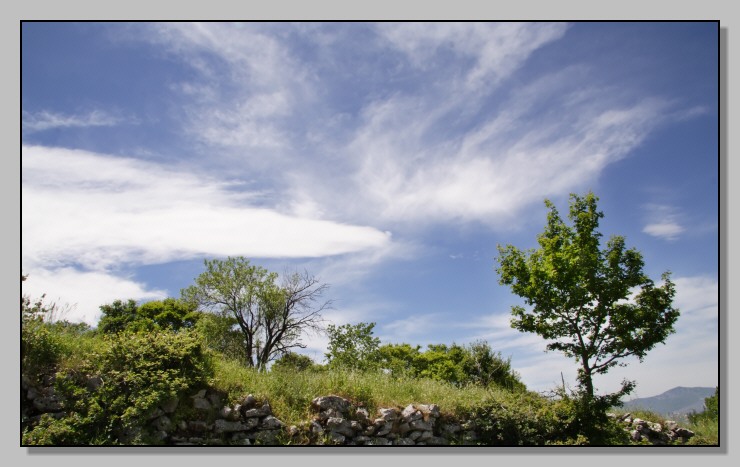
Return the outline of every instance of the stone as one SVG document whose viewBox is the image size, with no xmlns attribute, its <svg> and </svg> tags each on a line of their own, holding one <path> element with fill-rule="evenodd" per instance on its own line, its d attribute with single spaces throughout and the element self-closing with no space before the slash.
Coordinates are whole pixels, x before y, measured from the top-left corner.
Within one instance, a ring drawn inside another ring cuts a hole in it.
<svg viewBox="0 0 740 467">
<path fill-rule="evenodd" d="M 242 432 L 247 430 L 249 428 L 246 424 L 236 421 L 229 421 L 222 419 L 217 419 L 214 423 L 214 431 L 217 433 L 225 433 Z"/>
<path fill-rule="evenodd" d="M 197 397 L 193 398 L 193 408 L 197 409 L 198 410 L 211 410 L 212 408 L 211 403 L 207 400 L 201 397 Z"/>
<path fill-rule="evenodd" d="M 29 387 L 27 391 L 27 396 L 26 394 L 27 399 L 32 400 L 36 398 L 39 394 L 36 388 L 32 387 Z"/>
<path fill-rule="evenodd" d="M 392 424 L 390 423 L 385 423 L 381 425 L 376 424 L 377 430 L 375 433 L 375 436 L 384 436 L 392 431 Z"/>
<path fill-rule="evenodd" d="M 242 421 L 248 430 L 251 430 L 257 428 L 260 423 L 259 419 L 257 418 L 247 418 Z"/>
<path fill-rule="evenodd" d="M 419 437 L 417 438 L 417 442 L 426 442 L 432 438 L 433 438 L 433 432 L 431 431 L 423 431 Z"/>
<path fill-rule="evenodd" d="M 208 395 L 208 399 L 211 403 L 213 407 L 220 407 L 223 405 L 222 402 L 222 397 L 220 394 L 213 392 L 215 393 L 211 393 Z"/>
<path fill-rule="evenodd" d="M 439 430 L 441 434 L 450 436 L 454 435 L 462 430 L 462 425 L 455 423 L 447 423 L 440 425 Z"/>
<path fill-rule="evenodd" d="M 204 389 L 202 389 L 192 396 L 190 397 L 195 398 L 204 398 L 206 394 L 206 390 Z"/>
<path fill-rule="evenodd" d="M 269 406 L 260 408 L 256 408 L 245 410 L 242 414 L 244 418 L 260 417 L 264 417 L 270 415 L 271 413 Z"/>
<path fill-rule="evenodd" d="M 412 430 L 419 431 L 432 431 L 433 427 L 433 423 L 430 421 L 419 420 L 415 420 L 410 423 L 410 427 Z"/>
<path fill-rule="evenodd" d="M 315 421 L 312 421 L 309 428 L 311 433 L 317 434 L 321 434 L 325 431 L 324 430 L 321 424 Z"/>
<path fill-rule="evenodd" d="M 674 433 L 679 437 L 687 439 L 692 437 L 696 435 L 694 432 L 685 428 L 678 428 L 674 430 Z"/>
<path fill-rule="evenodd" d="M 152 420 L 157 418 L 165 414 L 165 413 L 162 409 L 157 407 L 149 414 L 148 414 L 147 418 L 148 420 Z"/>
<path fill-rule="evenodd" d="M 39 396 L 33 399 L 32 403 L 35 409 L 41 412 L 54 412 L 61 411 L 62 407 L 59 401 L 53 393 L 46 396 Z"/>
<path fill-rule="evenodd" d="M 233 412 L 234 412 L 232 408 L 228 406 L 223 406 L 219 411 L 219 416 L 224 419 L 231 420 L 233 421 Z"/>
<path fill-rule="evenodd" d="M 637 430 L 634 430 L 630 431 L 630 438 L 634 441 L 641 441 L 642 437 L 641 433 Z"/>
<path fill-rule="evenodd" d="M 330 418 L 344 418 L 344 413 L 337 410 L 333 408 L 329 408 L 329 409 L 319 412 L 318 418 L 323 422 Z"/>
<path fill-rule="evenodd" d="M 243 398 L 240 404 L 241 405 L 243 410 L 247 410 L 251 409 L 255 407 L 257 402 L 256 398 L 251 394 L 249 394 Z"/>
<path fill-rule="evenodd" d="M 369 423 L 369 413 L 366 409 L 362 408 L 358 408 L 355 412 L 355 418 L 362 423 L 365 424 Z"/>
<path fill-rule="evenodd" d="M 207 431 L 209 427 L 208 428 L 208 424 L 204 421 L 196 420 L 194 420 L 189 422 L 187 427 L 189 431 L 196 433 L 203 433 Z"/>
<path fill-rule="evenodd" d="M 326 429 L 330 430 L 334 432 L 339 433 L 345 436 L 350 436 L 350 437 L 354 435 L 354 430 L 352 430 L 350 422 L 342 418 L 333 417 L 326 420 Z"/>
<path fill-rule="evenodd" d="M 267 415 L 262 421 L 261 425 L 261 429 L 265 429 L 270 430 L 278 429 L 283 427 L 286 425 L 282 421 L 271 415 Z"/>
<path fill-rule="evenodd" d="M 393 443 L 393 445 L 400 446 L 411 446 L 415 445 L 415 442 L 407 438 L 397 438 Z"/>
<path fill-rule="evenodd" d="M 380 416 L 383 420 L 391 422 L 395 421 L 398 417 L 398 411 L 394 408 L 379 408 L 378 412 Z"/>
<path fill-rule="evenodd" d="M 165 441 L 168 437 L 169 436 L 167 432 L 162 430 L 161 430 L 154 432 L 152 435 L 154 439 L 161 442 Z"/>
<path fill-rule="evenodd" d="M 662 431 L 662 426 L 658 423 L 648 422 L 647 424 L 651 431 L 655 432 L 656 433 L 661 433 Z"/>
<path fill-rule="evenodd" d="M 172 425 L 170 418 L 165 415 L 160 416 L 160 417 L 153 420 L 152 425 L 155 429 L 161 431 L 165 431 L 170 429 Z"/>
<path fill-rule="evenodd" d="M 413 441 L 416 441 L 421 436 L 422 432 L 418 431 L 415 431 L 408 434 L 407 438 Z"/>
<path fill-rule="evenodd" d="M 360 435 L 360 436 L 355 437 L 354 440 L 357 444 L 365 444 L 371 440 L 373 438 L 371 438 L 367 436 Z"/>
<path fill-rule="evenodd" d="M 278 444 L 278 439 L 280 434 L 280 430 L 262 430 L 255 433 L 254 438 L 257 443 L 265 445 L 274 445 Z"/>
<path fill-rule="evenodd" d="M 410 431 L 411 431 L 411 427 L 409 423 L 401 423 L 397 428 L 398 433 L 402 435 L 404 435 Z"/>
<path fill-rule="evenodd" d="M 414 406 L 410 404 L 401 412 L 401 418 L 406 422 L 411 422 L 415 420 L 421 419 L 423 416 L 421 411 L 417 410 Z"/>
<path fill-rule="evenodd" d="M 165 413 L 170 414 L 174 413 L 177 408 L 179 403 L 179 399 L 175 397 L 173 397 L 166 400 L 160 404 L 160 407 Z"/>
<path fill-rule="evenodd" d="M 665 423 L 665 427 L 667 431 L 672 431 L 679 427 L 678 426 L 677 422 L 672 420 L 666 420 Z"/>
<path fill-rule="evenodd" d="M 380 437 L 376 438 L 369 439 L 371 440 L 367 442 L 366 441 L 365 445 L 376 446 L 388 446 L 392 444 L 390 440 Z"/>
<path fill-rule="evenodd" d="M 426 405 L 422 404 L 417 406 L 417 407 L 423 415 L 426 421 L 429 417 L 438 418 L 440 415 L 440 410 L 437 404 L 432 404 Z"/>
<path fill-rule="evenodd" d="M 450 444 L 450 443 L 446 438 L 442 437 L 437 437 L 433 436 L 426 441 L 427 445 L 441 446 L 445 446 Z"/>
<path fill-rule="evenodd" d="M 335 444 L 339 445 L 344 444 L 346 440 L 345 436 L 339 433 L 334 431 L 330 431 L 327 436 L 328 436 L 328 440 L 331 444 Z"/>
<path fill-rule="evenodd" d="M 348 409 L 351 402 L 339 396 L 333 395 L 328 396 L 318 397 L 312 400 L 311 407 L 316 411 L 325 411 L 331 409 L 338 411 L 340 413 L 345 413 Z"/>
</svg>

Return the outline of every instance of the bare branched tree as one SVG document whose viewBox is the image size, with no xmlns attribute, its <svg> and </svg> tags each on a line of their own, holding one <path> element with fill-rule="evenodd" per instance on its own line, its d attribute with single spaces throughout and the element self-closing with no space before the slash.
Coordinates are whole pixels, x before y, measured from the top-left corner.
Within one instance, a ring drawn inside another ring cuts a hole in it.
<svg viewBox="0 0 740 467">
<path fill-rule="evenodd" d="M 322 296 L 328 287 L 306 272 L 285 275 L 280 286 L 275 283 L 277 275 L 261 267 L 252 265 L 243 257 L 229 258 L 225 260 L 205 260 L 206 270 L 195 279 L 195 284 L 181 291 L 183 298 L 194 303 L 202 309 L 229 313 L 235 318 L 244 338 L 247 366 L 265 369 L 268 363 L 293 348 L 306 348 L 300 337 L 307 331 L 320 331 L 322 321 L 321 312 L 331 306 L 331 300 L 322 301 Z"/>
</svg>

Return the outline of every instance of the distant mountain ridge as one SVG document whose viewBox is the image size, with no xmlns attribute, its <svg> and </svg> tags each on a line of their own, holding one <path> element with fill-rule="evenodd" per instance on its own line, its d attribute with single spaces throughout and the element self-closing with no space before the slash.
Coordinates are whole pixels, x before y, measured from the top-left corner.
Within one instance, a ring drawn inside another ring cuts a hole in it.
<svg viewBox="0 0 740 467">
<path fill-rule="evenodd" d="M 665 416 L 684 416 L 692 411 L 701 412 L 704 408 L 704 399 L 713 395 L 715 390 L 715 387 L 681 387 L 680 386 L 671 389 L 659 395 L 650 397 L 633 399 L 633 400 L 625 402 L 623 408 L 628 410 L 641 408 L 655 412 Z"/>
</svg>

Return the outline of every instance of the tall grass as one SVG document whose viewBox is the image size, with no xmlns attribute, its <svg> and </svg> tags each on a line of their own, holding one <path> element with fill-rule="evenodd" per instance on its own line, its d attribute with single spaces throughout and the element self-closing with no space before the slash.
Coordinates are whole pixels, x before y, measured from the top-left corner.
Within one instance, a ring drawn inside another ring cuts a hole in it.
<svg viewBox="0 0 740 467">
<path fill-rule="evenodd" d="M 332 394 L 347 398 L 357 406 L 366 407 L 372 414 L 379 407 L 403 407 L 409 404 L 424 404 L 435 403 L 447 414 L 461 413 L 492 399 L 505 399 L 513 394 L 508 391 L 474 386 L 460 388 L 448 383 L 426 379 L 417 379 L 393 377 L 381 372 L 362 372 L 342 370 L 308 371 L 281 371 L 261 372 L 241 366 L 238 362 L 217 359 L 213 384 L 218 389 L 227 393 L 232 403 L 250 392 L 259 399 L 268 400 L 276 416 L 289 424 L 295 424 L 310 419 L 311 413 L 310 405 L 313 398 Z"/>
</svg>

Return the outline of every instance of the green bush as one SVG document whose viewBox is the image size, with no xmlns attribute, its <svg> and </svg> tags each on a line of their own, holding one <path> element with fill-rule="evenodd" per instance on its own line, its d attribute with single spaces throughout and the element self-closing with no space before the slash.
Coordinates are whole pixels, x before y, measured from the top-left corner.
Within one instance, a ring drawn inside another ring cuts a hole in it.
<svg viewBox="0 0 740 467">
<path fill-rule="evenodd" d="M 143 428 L 145 419 L 162 403 L 171 398 L 178 397 L 188 390 L 206 385 L 212 374 L 212 367 L 198 339 L 188 333 L 177 333 L 169 331 L 159 331 L 148 333 L 123 332 L 100 337 L 104 344 L 99 354 L 91 356 L 87 366 L 67 369 L 56 374 L 55 389 L 68 416 L 60 419 L 46 417 L 36 426 L 23 433 L 24 444 L 135 444 L 151 442 Z M 88 389 L 89 376 L 99 375 L 103 382 L 97 389 Z"/>
<path fill-rule="evenodd" d="M 499 352 L 494 352 L 486 341 L 478 341 L 466 346 L 437 344 L 429 345 L 426 351 L 420 351 L 420 346 L 412 347 L 408 344 L 385 344 L 379 348 L 380 367 L 388 370 L 393 376 L 424 378 L 450 383 L 457 386 L 476 385 L 483 387 L 494 386 L 510 390 L 525 390 L 525 386 L 520 380 L 518 374 L 511 368 L 510 359 L 504 360 Z"/>
<path fill-rule="evenodd" d="M 220 312 L 209 312 L 207 313 L 202 313 L 194 327 L 196 333 L 207 348 L 218 353 L 226 359 L 238 362 L 242 365 L 246 366 L 248 361 L 244 337 L 242 333 L 238 328 L 237 320 L 233 316 Z"/>
<path fill-rule="evenodd" d="M 197 312 L 194 305 L 179 299 L 167 298 L 163 300 L 150 301 L 139 306 L 134 300 L 130 299 L 125 302 L 117 300 L 110 304 L 100 306 L 102 314 L 97 328 L 104 333 L 113 333 L 125 331 L 153 331 L 159 329 L 179 330 L 193 328 L 201 314 Z"/>
</svg>

